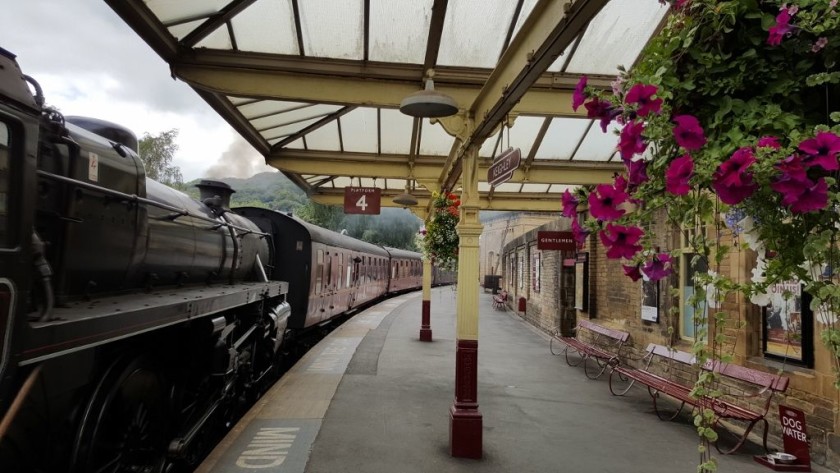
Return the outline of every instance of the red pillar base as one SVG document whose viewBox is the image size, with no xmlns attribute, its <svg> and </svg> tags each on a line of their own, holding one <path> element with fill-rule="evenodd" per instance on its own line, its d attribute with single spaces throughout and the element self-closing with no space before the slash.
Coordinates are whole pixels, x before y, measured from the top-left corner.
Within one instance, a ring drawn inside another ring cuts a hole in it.
<svg viewBox="0 0 840 473">
<path fill-rule="evenodd" d="M 458 339 L 456 343 L 456 366 L 455 401 L 450 410 L 450 454 L 455 457 L 478 459 L 482 457 L 482 413 L 478 410 L 477 393 L 477 386 L 478 340 L 462 340 Z"/>
<path fill-rule="evenodd" d="M 429 342 L 433 341 L 432 336 L 432 330 L 430 329 L 425 329 L 421 328 L 419 338 L 419 340 L 425 342 Z"/>
<path fill-rule="evenodd" d="M 430 327 L 430 300 L 422 300 L 422 317 L 420 333 L 419 338 L 420 341 L 428 342 L 432 342 L 432 331 Z"/>
<path fill-rule="evenodd" d="M 452 457 L 479 459 L 482 458 L 482 436 L 483 420 L 482 415 L 478 409 L 459 409 L 454 406 L 450 407 L 450 453 Z"/>
</svg>

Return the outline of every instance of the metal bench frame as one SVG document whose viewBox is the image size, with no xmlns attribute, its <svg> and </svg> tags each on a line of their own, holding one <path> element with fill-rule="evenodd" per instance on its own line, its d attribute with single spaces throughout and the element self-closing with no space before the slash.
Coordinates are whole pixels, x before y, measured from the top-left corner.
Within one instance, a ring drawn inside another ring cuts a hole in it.
<svg viewBox="0 0 840 473">
<path fill-rule="evenodd" d="M 498 294 L 493 296 L 493 307 L 498 310 L 505 310 L 506 303 L 509 297 L 508 291 L 502 291 Z"/>
<path fill-rule="evenodd" d="M 603 327 L 582 318 L 574 330 L 576 335 L 572 337 L 562 336 L 558 328 L 552 335 L 550 342 L 550 350 L 553 355 L 564 354 L 568 366 L 578 366 L 583 362 L 585 375 L 591 379 L 596 379 L 602 375 L 608 367 L 616 367 L 619 363 L 620 351 L 629 338 L 628 332 Z M 578 353 L 579 359 L 575 361 L 569 357 L 569 348 Z M 591 374 L 588 361 L 591 359 L 595 361 L 597 367 Z M 563 345 L 563 350 L 553 348 L 556 341 Z"/>
<path fill-rule="evenodd" d="M 686 404 L 691 405 L 693 409 L 706 408 L 712 409 L 716 415 L 715 427 L 723 420 L 732 420 L 746 423 L 745 430 L 733 447 L 728 449 L 723 449 L 719 442 L 715 442 L 716 449 L 722 454 L 730 454 L 736 452 L 746 441 L 749 434 L 760 421 L 764 424 L 762 443 L 765 451 L 769 451 L 767 446 L 768 424 L 766 417 L 775 394 L 785 392 L 789 384 L 789 378 L 737 365 L 714 361 L 707 362 L 702 369 L 713 372 L 721 376 L 747 384 L 757 389 L 755 392 L 736 396 L 731 394 L 727 396 L 738 399 L 764 397 L 763 405 L 758 409 L 752 410 L 719 397 L 695 397 L 691 395 L 694 386 L 687 386 L 649 370 L 654 357 L 660 357 L 666 364 L 668 372 L 675 362 L 696 367 L 695 357 L 691 354 L 655 344 L 649 344 L 643 368 L 633 368 L 625 366 L 616 366 L 610 374 L 609 385 L 612 394 L 620 396 L 625 394 L 637 381 L 646 386 L 652 398 L 654 409 L 658 417 L 663 420 L 672 420 L 678 416 Z M 671 415 L 665 415 L 657 403 L 660 392 L 681 402 L 679 408 Z M 618 376 L 620 382 L 625 384 L 619 387 L 613 376 Z"/>
</svg>

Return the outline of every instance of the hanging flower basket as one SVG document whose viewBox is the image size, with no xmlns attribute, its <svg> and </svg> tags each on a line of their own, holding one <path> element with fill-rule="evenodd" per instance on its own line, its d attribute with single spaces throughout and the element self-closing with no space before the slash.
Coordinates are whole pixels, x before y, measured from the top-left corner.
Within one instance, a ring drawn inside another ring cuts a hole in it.
<svg viewBox="0 0 840 473">
<path fill-rule="evenodd" d="M 444 269 L 455 271 L 458 265 L 459 237 L 457 233 L 457 226 L 459 219 L 459 211 L 460 201 L 455 194 L 444 194 L 434 193 L 433 198 L 433 212 L 428 221 L 426 226 L 420 230 L 417 236 L 417 245 L 421 250 L 425 259 L 431 260 Z"/>
</svg>

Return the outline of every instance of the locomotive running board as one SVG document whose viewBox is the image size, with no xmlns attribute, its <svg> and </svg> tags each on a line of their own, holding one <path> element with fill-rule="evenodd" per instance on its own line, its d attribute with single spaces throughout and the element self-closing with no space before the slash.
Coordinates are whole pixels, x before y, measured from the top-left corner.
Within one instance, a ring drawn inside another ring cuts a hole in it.
<svg viewBox="0 0 840 473">
<path fill-rule="evenodd" d="M 53 311 L 54 320 L 47 322 L 34 322 L 30 324 L 31 334 L 31 344 L 23 350 L 19 364 L 26 365 L 111 342 L 224 311 L 267 298 L 285 297 L 288 292 L 288 282 L 270 281 L 190 288 L 176 288 L 148 293 L 109 297 L 73 303 Z"/>
</svg>

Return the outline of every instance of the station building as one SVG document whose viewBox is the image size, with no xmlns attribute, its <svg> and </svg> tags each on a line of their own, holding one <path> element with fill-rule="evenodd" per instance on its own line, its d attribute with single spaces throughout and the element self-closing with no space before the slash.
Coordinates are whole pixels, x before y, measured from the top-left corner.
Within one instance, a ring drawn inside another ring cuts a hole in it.
<svg viewBox="0 0 840 473">
<path fill-rule="evenodd" d="M 691 353 L 695 337 L 694 310 L 709 310 L 709 335 L 718 337 L 721 354 L 730 355 L 734 364 L 790 378 L 790 385 L 784 394 L 775 397 L 768 414 L 770 431 L 767 442 L 781 446 L 782 439 L 778 403 L 804 411 L 812 461 L 829 466 L 840 464 L 840 393 L 834 385 L 835 377 L 830 353 L 820 339 L 821 324 L 808 307 L 808 297 L 795 282 L 771 287 L 771 305 L 764 307 L 756 305 L 741 294 L 731 293 L 721 303 L 691 304 L 689 300 L 694 291 L 691 271 L 708 271 L 707 265 L 689 263 L 695 256 L 686 244 L 691 234 L 664 226 L 657 230 L 663 250 L 682 249 L 671 276 L 657 282 L 633 281 L 626 276 L 619 260 L 608 259 L 596 235 L 590 235 L 584 246 L 576 251 L 539 250 L 537 240 L 540 232 L 570 230 L 571 220 L 559 217 L 506 243 L 502 255 L 502 289 L 509 294 L 507 308 L 515 311 L 527 322 L 547 333 L 569 335 L 579 319 L 591 320 L 599 325 L 630 332 L 630 349 L 622 353 L 623 362 L 638 365 L 649 343 L 666 345 Z M 736 281 L 750 280 L 756 260 L 756 253 L 737 243 L 716 269 Z M 721 239 L 739 238 L 722 224 L 719 229 L 707 228 L 707 232 L 721 231 Z M 714 313 L 722 313 L 723 326 L 716 330 Z M 741 426 L 727 425 L 736 434 Z M 761 403 L 761 396 L 747 402 Z M 757 426 L 753 432 L 761 434 Z"/>
</svg>

